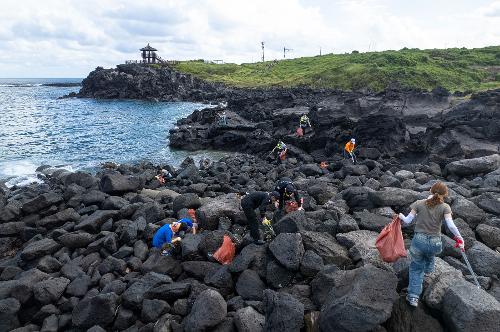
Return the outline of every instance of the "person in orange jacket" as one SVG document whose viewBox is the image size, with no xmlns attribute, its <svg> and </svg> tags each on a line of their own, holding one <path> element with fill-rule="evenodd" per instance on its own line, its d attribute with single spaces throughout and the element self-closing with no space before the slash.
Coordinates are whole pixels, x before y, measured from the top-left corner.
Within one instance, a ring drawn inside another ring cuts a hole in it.
<svg viewBox="0 0 500 332">
<path fill-rule="evenodd" d="M 356 147 L 356 143 L 354 138 L 350 138 L 352 139 L 350 141 L 346 143 L 345 147 L 345 151 L 349 154 L 354 164 L 355 162 L 356 164 L 356 157 L 354 151 Z"/>
</svg>

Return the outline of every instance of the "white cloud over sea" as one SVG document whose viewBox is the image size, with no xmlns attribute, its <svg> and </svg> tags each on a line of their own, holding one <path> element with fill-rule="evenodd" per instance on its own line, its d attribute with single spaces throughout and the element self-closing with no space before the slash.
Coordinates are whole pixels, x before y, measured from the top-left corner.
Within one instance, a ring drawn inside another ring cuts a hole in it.
<svg viewBox="0 0 500 332">
<path fill-rule="evenodd" d="M 260 42 L 265 40 L 267 60 L 283 58 L 283 46 L 292 49 L 286 56 L 293 57 L 317 55 L 321 47 L 322 53 L 334 53 L 409 48 L 481 47 L 500 44 L 500 0 L 423 0 L 419 1 L 399 0 L 178 0 L 159 0 L 152 2 L 105 0 L 24 0 L 0 0 L 0 77 L 83 77 L 97 66 L 111 67 L 126 60 L 140 58 L 138 49 L 149 43 L 159 50 L 159 54 L 165 59 L 217 59 L 238 63 L 259 61 L 261 54 Z"/>
</svg>

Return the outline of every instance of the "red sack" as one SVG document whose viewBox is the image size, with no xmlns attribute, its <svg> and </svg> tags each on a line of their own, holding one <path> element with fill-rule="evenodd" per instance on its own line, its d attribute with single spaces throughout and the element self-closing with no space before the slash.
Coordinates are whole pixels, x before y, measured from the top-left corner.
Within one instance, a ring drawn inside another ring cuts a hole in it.
<svg viewBox="0 0 500 332">
<path fill-rule="evenodd" d="M 382 258 L 385 262 L 395 262 L 398 258 L 407 256 L 401 229 L 401 223 L 398 217 L 394 217 L 392 222 L 385 226 L 379 235 L 376 240 L 376 246 L 379 251 Z"/>
<path fill-rule="evenodd" d="M 195 209 L 188 209 L 188 215 L 190 219 L 194 222 L 196 222 L 196 213 Z"/>
<path fill-rule="evenodd" d="M 285 212 L 288 213 L 298 210 L 298 205 L 296 201 L 287 201 L 285 204 Z M 301 198 L 301 202 L 303 205 L 303 198 Z"/>
<path fill-rule="evenodd" d="M 298 128 L 297 128 L 296 132 L 296 136 L 298 137 L 302 137 L 304 135 L 303 130 L 304 129 L 300 127 Z"/>
<path fill-rule="evenodd" d="M 235 255 L 235 246 L 230 237 L 226 235 L 224 235 L 224 237 L 223 242 L 221 246 L 213 255 L 214 258 L 220 263 L 224 265 L 230 264 L 233 260 Z"/>
<path fill-rule="evenodd" d="M 286 149 L 285 151 L 281 152 L 279 156 L 280 160 L 284 161 L 286 158 Z"/>
</svg>

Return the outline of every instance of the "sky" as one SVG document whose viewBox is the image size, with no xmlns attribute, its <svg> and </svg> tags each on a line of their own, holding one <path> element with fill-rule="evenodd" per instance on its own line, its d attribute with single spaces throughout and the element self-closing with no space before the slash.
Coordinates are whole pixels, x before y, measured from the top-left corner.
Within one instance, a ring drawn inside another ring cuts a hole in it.
<svg viewBox="0 0 500 332">
<path fill-rule="evenodd" d="M 343 53 L 357 50 L 361 52 L 407 48 L 481 47 L 500 44 L 500 0 L 237 0 L 165 0 L 147 1 L 89 0 L 0 0 L 0 77 L 84 77 L 97 66 L 109 68 L 129 60 L 141 58 L 139 49 L 150 43 L 162 58 L 175 60 L 202 59 L 239 63 L 260 61 L 261 55 L 261 41 L 265 42 L 265 60 L 283 59 L 283 47 L 288 47 L 287 58 L 310 56 L 329 53 Z"/>
</svg>

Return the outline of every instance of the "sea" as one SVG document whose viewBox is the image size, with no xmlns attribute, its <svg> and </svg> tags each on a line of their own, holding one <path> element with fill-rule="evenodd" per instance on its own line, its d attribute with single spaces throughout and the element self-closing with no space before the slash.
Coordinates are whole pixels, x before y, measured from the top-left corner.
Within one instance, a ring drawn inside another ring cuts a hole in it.
<svg viewBox="0 0 500 332">
<path fill-rule="evenodd" d="M 194 110 L 208 107 L 208 105 L 186 102 L 157 102 L 137 100 L 103 100 L 72 98 L 60 99 L 58 98 L 79 90 L 80 86 L 60 87 L 44 85 L 56 83 L 80 83 L 82 78 L 14 79 L 0 79 L 0 181 L 10 187 L 27 185 L 33 182 L 44 181 L 34 172 L 40 165 L 51 165 L 74 171 L 81 170 L 91 172 L 97 171 L 103 163 L 107 162 L 135 164 L 144 161 L 150 161 L 156 164 L 165 164 L 178 165 L 188 156 L 198 159 L 205 157 L 214 159 L 222 157 L 224 153 L 209 151 L 189 152 L 168 148 L 168 131 L 175 126 L 177 120 L 191 114 Z"/>
</svg>

